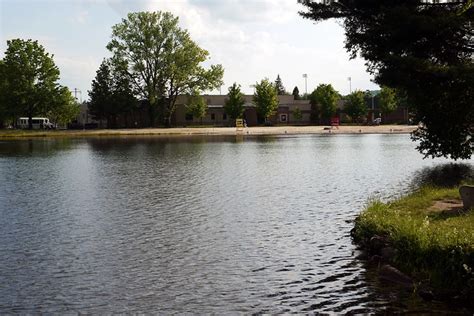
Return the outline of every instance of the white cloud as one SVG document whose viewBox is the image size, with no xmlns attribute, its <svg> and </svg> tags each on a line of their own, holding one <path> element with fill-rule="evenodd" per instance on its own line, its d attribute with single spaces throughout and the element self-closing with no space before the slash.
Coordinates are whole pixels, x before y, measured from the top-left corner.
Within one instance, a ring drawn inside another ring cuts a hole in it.
<svg viewBox="0 0 474 316">
<path fill-rule="evenodd" d="M 235 82 L 240 83 L 247 94 L 254 90 L 248 86 L 266 77 L 273 81 L 279 73 L 288 91 L 291 91 L 296 84 L 303 93 L 304 85 L 303 73 L 308 73 L 308 92 L 321 83 L 331 83 L 342 93 L 347 93 L 349 89 L 347 77 L 352 76 L 352 89 L 371 89 L 375 87 L 365 69 L 364 62 L 359 59 L 351 61 L 344 49 L 344 36 L 341 27 L 332 22 L 313 23 L 298 16 L 298 11 L 302 9 L 295 0 L 89 0 L 83 1 L 75 0 L 75 4 L 80 4 L 74 17 L 76 24 L 85 23 L 76 27 L 84 29 L 83 25 L 91 27 L 97 18 L 95 9 L 99 7 L 106 12 L 109 7 L 111 13 L 108 20 L 117 21 L 121 18 L 125 18 L 127 13 L 139 11 L 169 11 L 180 18 L 180 26 L 189 30 L 192 38 L 203 48 L 209 51 L 210 59 L 206 64 L 223 64 L 225 71 L 223 93 L 227 91 L 226 87 Z M 65 48 L 53 39 L 40 36 L 36 38 L 50 51 L 54 53 L 56 62 L 60 66 L 64 84 L 73 87 L 88 87 L 106 51 L 102 48 L 107 42 L 101 43 L 101 48 L 83 45 L 81 52 L 72 43 Z M 110 34 L 111 23 L 110 27 L 99 31 L 101 35 L 96 37 L 106 40 Z"/>
<path fill-rule="evenodd" d="M 190 0 L 190 4 L 197 7 L 204 8 L 210 12 L 212 20 L 222 20 L 227 22 L 260 24 L 261 23 L 284 23 L 293 18 L 298 10 L 298 6 L 296 1 L 280 0 L 231 0 L 227 1 L 211 0 L 204 1 L 202 0 Z"/>
<path fill-rule="evenodd" d="M 362 60 L 349 61 L 349 56 L 344 50 L 342 29 L 333 22 L 314 25 L 303 20 L 297 13 L 301 8 L 296 1 L 280 0 L 227 0 L 189 0 L 171 1 L 149 0 L 145 8 L 150 11 L 169 11 L 180 17 L 180 25 L 189 30 L 192 37 L 201 46 L 209 51 L 212 63 L 221 63 L 225 69 L 225 86 L 229 86 L 236 80 L 248 94 L 252 92 L 250 85 L 266 77 L 273 81 L 278 73 L 291 91 L 295 85 L 299 85 L 299 90 L 304 92 L 304 82 L 301 77 L 303 73 L 308 73 L 308 90 L 310 91 L 320 83 L 331 83 L 343 93 L 347 93 L 349 89 L 347 81 L 348 75 L 353 77 L 353 87 L 359 86 L 363 89 L 376 86 L 370 82 L 370 77 L 365 71 L 365 67 Z M 292 29 L 303 34 L 279 34 L 280 29 Z"/>
<path fill-rule="evenodd" d="M 95 56 L 80 56 L 64 55 L 60 55 L 60 57 L 54 57 L 55 63 L 59 68 L 61 72 L 61 83 L 66 86 L 71 90 L 75 88 L 81 89 L 89 89 L 91 80 L 95 77 L 96 71 L 98 69 L 100 61 L 99 62 Z M 83 100 L 87 95 L 87 91 L 85 90 L 82 93 Z M 84 81 L 88 83 L 87 85 L 84 85 Z"/>
<path fill-rule="evenodd" d="M 89 17 L 89 12 L 86 10 L 82 10 L 78 12 L 73 16 L 73 21 L 80 24 L 85 24 L 87 21 L 88 15 Z"/>
</svg>

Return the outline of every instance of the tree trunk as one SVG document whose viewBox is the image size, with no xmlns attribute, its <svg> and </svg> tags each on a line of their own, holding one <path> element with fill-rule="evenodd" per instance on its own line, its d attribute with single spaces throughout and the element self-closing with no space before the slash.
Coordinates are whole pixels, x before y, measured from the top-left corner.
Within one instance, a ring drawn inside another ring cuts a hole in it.
<svg viewBox="0 0 474 316">
<path fill-rule="evenodd" d="M 32 113 L 28 113 L 28 129 L 31 130 L 33 129 L 32 117 Z"/>
<path fill-rule="evenodd" d="M 149 104 L 149 127 L 154 127 L 155 117 L 155 110 L 154 106 L 150 103 Z"/>
<path fill-rule="evenodd" d="M 166 115 L 165 122 L 166 127 L 169 127 L 167 128 L 171 127 L 171 118 L 172 114 L 171 113 L 167 113 Z"/>
</svg>

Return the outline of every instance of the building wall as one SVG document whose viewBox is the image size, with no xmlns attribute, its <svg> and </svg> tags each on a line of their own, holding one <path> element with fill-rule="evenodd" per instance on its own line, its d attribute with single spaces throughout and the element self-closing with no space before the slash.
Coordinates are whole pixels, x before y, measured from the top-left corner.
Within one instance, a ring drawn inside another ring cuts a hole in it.
<svg viewBox="0 0 474 316">
<path fill-rule="evenodd" d="M 187 114 L 186 104 L 188 99 L 187 96 L 178 96 L 176 103 L 176 108 L 172 118 L 172 125 L 177 126 L 203 125 L 222 126 L 234 126 L 235 122 L 228 117 L 225 112 L 224 107 L 227 95 L 202 95 L 208 106 L 208 110 L 206 116 L 201 119 L 194 118 Z M 279 105 L 276 113 L 269 119 L 273 124 L 282 125 L 301 125 L 310 124 L 311 112 L 311 106 L 308 100 L 294 100 L 294 95 L 279 95 Z M 114 123 L 116 128 L 141 128 L 149 126 L 149 112 L 145 101 L 141 103 L 134 111 L 120 115 L 116 118 Z M 101 128 L 107 128 L 107 123 L 105 120 L 101 122 L 94 120 L 87 107 L 87 103 L 81 104 L 81 112 L 71 126 L 74 128 L 82 128 L 85 126 L 95 126 Z M 253 95 L 243 95 L 245 108 L 244 117 L 248 126 L 254 126 L 258 124 L 256 108 L 253 102 Z M 293 113 L 297 107 L 301 110 L 302 116 L 302 120 L 295 120 Z"/>
<path fill-rule="evenodd" d="M 176 126 L 198 125 L 231 126 L 235 124 L 225 113 L 224 106 L 227 96 L 225 95 L 202 95 L 208 106 L 208 111 L 206 115 L 202 120 L 193 118 L 186 114 L 186 110 L 187 96 L 179 96 L 176 103 L 176 109 L 173 120 Z M 279 106 L 276 114 L 269 119 L 274 124 L 310 124 L 310 119 L 311 107 L 308 100 L 294 100 L 294 95 L 279 95 Z M 257 117 L 255 105 L 253 103 L 253 95 L 244 95 L 245 107 L 244 118 L 248 126 L 253 126 L 257 125 Z M 298 107 L 302 113 L 302 119 L 298 121 L 294 117 L 292 113 Z"/>
</svg>

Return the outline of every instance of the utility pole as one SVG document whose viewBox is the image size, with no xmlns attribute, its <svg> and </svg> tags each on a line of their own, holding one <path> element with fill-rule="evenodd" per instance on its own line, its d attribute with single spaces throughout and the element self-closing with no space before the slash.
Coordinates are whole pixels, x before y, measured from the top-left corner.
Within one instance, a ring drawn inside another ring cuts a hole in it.
<svg viewBox="0 0 474 316">
<path fill-rule="evenodd" d="M 352 93 L 351 84 L 351 77 L 348 77 L 348 79 L 350 87 L 350 93 Z"/>
<path fill-rule="evenodd" d="M 80 103 L 82 103 L 82 91 L 76 88 L 74 88 L 74 96 L 76 100 L 77 101 L 78 101 L 77 97 L 77 93 L 81 94 L 80 95 Z"/>
<path fill-rule="evenodd" d="M 307 79 L 308 75 L 307 74 L 303 74 L 303 78 L 305 78 L 305 93 L 307 96 Z"/>
<path fill-rule="evenodd" d="M 82 109 L 82 91 L 76 88 L 74 88 L 74 96 L 77 103 L 78 100 L 77 95 L 79 92 L 80 96 L 80 106 Z M 83 130 L 85 130 L 85 126 L 87 119 L 87 107 L 83 116 Z"/>
</svg>

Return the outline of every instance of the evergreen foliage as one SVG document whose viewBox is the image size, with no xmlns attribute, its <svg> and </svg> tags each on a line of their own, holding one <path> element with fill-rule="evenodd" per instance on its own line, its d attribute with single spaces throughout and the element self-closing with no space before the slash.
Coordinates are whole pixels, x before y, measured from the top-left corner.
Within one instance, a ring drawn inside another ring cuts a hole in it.
<svg viewBox="0 0 474 316">
<path fill-rule="evenodd" d="M 107 128 L 117 128 L 117 117 L 128 113 L 136 106 L 137 102 L 133 92 L 132 85 L 127 74 L 123 71 L 121 67 L 114 64 L 112 60 L 103 60 L 92 83 L 92 88 L 89 92 L 90 101 L 88 105 L 90 112 L 96 120 L 107 120 Z"/>
<path fill-rule="evenodd" d="M 277 95 L 287 95 L 287 93 L 284 87 L 281 79 L 279 75 L 280 74 L 278 74 L 274 84 L 275 88 L 277 92 Z"/>
<path fill-rule="evenodd" d="M 300 100 L 299 90 L 297 86 L 295 86 L 292 92 L 293 97 L 294 95 L 294 100 Z"/>
<path fill-rule="evenodd" d="M 301 13 L 303 17 L 318 21 L 334 18 L 342 20 L 346 35 L 345 46 L 353 58 L 359 53 L 367 62 L 368 70 L 375 75 L 375 82 L 402 91 L 406 96 L 416 120 L 423 123 L 411 137 L 419 142 L 417 149 L 427 157 L 449 157 L 453 159 L 466 159 L 472 156 L 474 145 L 474 93 L 472 93 L 474 84 L 474 34 L 472 26 L 474 19 L 474 5 L 471 0 L 449 1 L 402 0 L 358 1 L 348 0 L 324 1 L 300 0 L 307 10 Z"/>
</svg>

